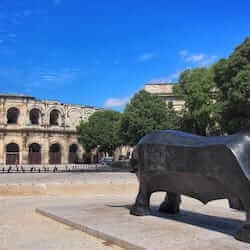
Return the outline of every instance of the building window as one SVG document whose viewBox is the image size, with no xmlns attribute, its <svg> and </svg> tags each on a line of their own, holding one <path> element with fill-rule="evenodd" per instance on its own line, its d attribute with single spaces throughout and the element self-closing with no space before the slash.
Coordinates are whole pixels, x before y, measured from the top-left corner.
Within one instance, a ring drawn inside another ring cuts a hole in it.
<svg viewBox="0 0 250 250">
<path fill-rule="evenodd" d="M 70 144 L 69 151 L 69 157 L 68 162 L 72 164 L 77 163 L 78 163 L 78 146 L 76 144 L 72 144 L 71 146 Z"/>
<path fill-rule="evenodd" d="M 6 164 L 19 164 L 19 147 L 18 145 L 14 143 L 11 143 L 6 146 Z"/>
<path fill-rule="evenodd" d="M 19 115 L 19 110 L 17 108 L 13 107 L 14 108 L 10 108 L 7 112 L 7 123 L 10 124 L 17 124 Z"/>
<path fill-rule="evenodd" d="M 61 147 L 57 142 L 56 144 L 52 144 L 50 147 L 49 152 L 49 163 L 52 164 L 61 164 Z"/>
<path fill-rule="evenodd" d="M 60 112 L 57 110 L 52 110 L 50 113 L 50 125 L 59 126 L 60 124 L 59 125 L 60 121 Z"/>
<path fill-rule="evenodd" d="M 39 124 L 40 116 L 40 110 L 35 108 L 31 110 L 30 113 L 30 123 L 33 125 L 37 125 Z"/>
<path fill-rule="evenodd" d="M 28 158 L 29 160 L 29 164 L 41 164 L 41 147 L 40 145 L 36 143 L 33 143 L 29 145 L 29 153 Z"/>
</svg>

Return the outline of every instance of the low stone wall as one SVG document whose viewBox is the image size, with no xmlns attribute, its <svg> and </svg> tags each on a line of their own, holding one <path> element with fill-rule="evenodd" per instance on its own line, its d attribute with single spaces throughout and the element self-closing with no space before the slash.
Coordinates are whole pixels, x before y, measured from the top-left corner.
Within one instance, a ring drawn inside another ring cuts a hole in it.
<svg viewBox="0 0 250 250">
<path fill-rule="evenodd" d="M 138 183 L 134 174 L 126 173 L 84 173 L 73 172 L 69 173 L 56 173 L 52 174 L 48 173 L 41 174 L 37 173 L 15 174 L 16 173 L 0 175 L 0 196 L 16 196 L 20 195 L 24 196 L 39 195 L 72 195 L 77 194 L 81 195 L 106 194 L 117 194 L 122 195 L 126 193 L 136 194 L 138 187 Z"/>
</svg>

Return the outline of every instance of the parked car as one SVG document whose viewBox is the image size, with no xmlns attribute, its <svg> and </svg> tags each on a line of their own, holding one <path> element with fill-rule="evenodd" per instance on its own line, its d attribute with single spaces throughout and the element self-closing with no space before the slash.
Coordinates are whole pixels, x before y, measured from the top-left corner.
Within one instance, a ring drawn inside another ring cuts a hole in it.
<svg viewBox="0 0 250 250">
<path fill-rule="evenodd" d="M 106 157 L 99 161 L 100 164 L 107 165 L 111 165 L 111 164 L 113 161 L 113 157 Z"/>
</svg>

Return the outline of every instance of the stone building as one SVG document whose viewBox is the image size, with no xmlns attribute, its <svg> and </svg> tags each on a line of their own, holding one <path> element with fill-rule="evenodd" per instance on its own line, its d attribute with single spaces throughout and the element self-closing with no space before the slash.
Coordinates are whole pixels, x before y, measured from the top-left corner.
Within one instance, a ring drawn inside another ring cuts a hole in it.
<svg viewBox="0 0 250 250">
<path fill-rule="evenodd" d="M 177 111 L 183 110 L 185 102 L 183 96 L 178 96 L 173 93 L 173 88 L 174 84 L 168 83 L 149 83 L 144 85 L 144 90 L 148 92 L 153 95 L 159 96 L 164 99 L 165 102 L 167 103 L 171 102 L 173 104 L 173 108 Z"/>
<path fill-rule="evenodd" d="M 21 95 L 0 94 L 0 164 L 53 164 L 74 163 L 84 158 L 84 150 L 78 142 L 76 134 L 76 127 L 80 121 L 87 121 L 90 115 L 99 109 L 94 107 L 77 105 L 65 104 L 57 101 L 39 100 L 34 97 Z"/>
</svg>

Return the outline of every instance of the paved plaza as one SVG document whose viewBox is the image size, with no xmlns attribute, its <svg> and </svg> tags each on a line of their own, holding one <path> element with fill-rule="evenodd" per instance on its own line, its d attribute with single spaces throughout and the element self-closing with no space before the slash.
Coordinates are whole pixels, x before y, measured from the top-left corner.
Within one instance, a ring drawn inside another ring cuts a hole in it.
<svg viewBox="0 0 250 250">
<path fill-rule="evenodd" d="M 130 173 L 56 173 L 52 174 L 44 173 L 37 174 L 31 173 L 27 174 L 0 174 L 0 215 L 0 250 L 18 250 L 63 249 L 67 250 L 90 249 L 119 249 L 123 248 L 138 249 L 221 249 L 249 249 L 249 244 L 234 240 L 233 235 L 239 226 L 244 220 L 245 214 L 228 208 L 227 200 L 214 201 L 205 206 L 197 200 L 184 197 L 180 216 L 176 215 L 163 215 L 158 213 L 157 209 L 164 196 L 164 193 L 152 194 L 152 216 L 139 217 L 129 216 L 129 208 L 134 201 L 137 193 L 138 184 L 135 175 Z M 52 218 L 44 216 L 47 212 Z"/>
<path fill-rule="evenodd" d="M 48 217 L 77 229 L 81 230 L 104 240 L 112 242 L 126 249 L 135 249 L 139 250 L 143 249 L 166 250 L 164 249 L 191 250 L 209 249 L 224 250 L 245 250 L 249 249 L 249 244 L 235 240 L 233 237 L 238 228 L 243 223 L 245 214 L 228 208 L 227 200 L 222 200 L 213 202 L 205 206 L 198 201 L 184 196 L 181 213 L 177 215 L 164 214 L 157 211 L 160 203 L 164 197 L 163 193 L 153 194 L 151 208 L 151 215 L 142 217 L 132 216 L 129 213 L 129 209 L 134 200 L 133 195 L 124 196 L 112 195 L 107 195 L 99 197 L 95 200 L 91 199 L 80 200 L 76 203 L 72 204 L 65 203 L 61 205 L 42 207 L 38 207 L 37 212 Z"/>
</svg>

